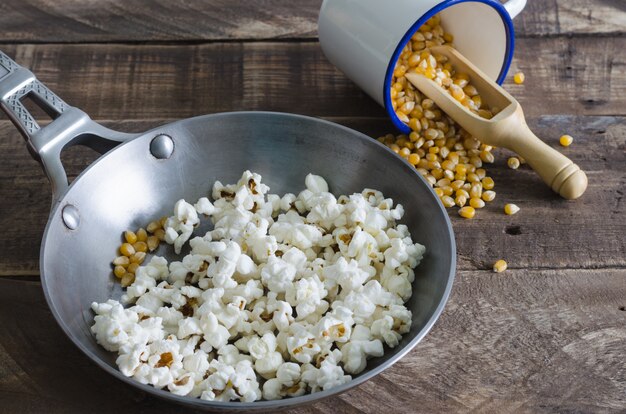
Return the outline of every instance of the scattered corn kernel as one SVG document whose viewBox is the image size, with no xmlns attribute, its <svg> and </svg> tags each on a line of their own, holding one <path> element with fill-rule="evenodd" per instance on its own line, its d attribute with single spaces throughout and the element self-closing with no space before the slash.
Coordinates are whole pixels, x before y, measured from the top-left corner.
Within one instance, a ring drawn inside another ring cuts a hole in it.
<svg viewBox="0 0 626 414">
<path fill-rule="evenodd" d="M 482 181 L 483 189 L 487 190 L 491 190 L 494 188 L 495 184 L 494 180 L 490 177 L 485 177 Z"/>
<path fill-rule="evenodd" d="M 133 244 L 133 248 L 134 248 L 136 252 L 147 252 L 148 248 L 146 242 L 140 241 Z"/>
<path fill-rule="evenodd" d="M 520 209 L 517 205 L 513 204 L 507 204 L 504 206 L 504 210 L 505 214 L 509 215 L 513 215 L 520 211 Z"/>
<path fill-rule="evenodd" d="M 509 159 L 508 157 L 507 163 L 508 167 L 512 169 L 518 169 L 520 165 L 521 164 L 519 159 L 516 157 L 510 157 Z"/>
<path fill-rule="evenodd" d="M 573 141 L 573 137 L 569 135 L 564 135 L 560 137 L 559 141 L 562 146 L 567 147 L 571 145 Z"/>
<path fill-rule="evenodd" d="M 135 274 L 136 271 L 139 267 L 139 263 L 132 263 L 128 266 L 127 271 L 128 273 Z"/>
<path fill-rule="evenodd" d="M 487 190 L 488 191 L 484 191 L 481 197 L 485 202 L 489 202 L 494 200 L 496 195 L 495 191 Z"/>
<path fill-rule="evenodd" d="M 137 241 L 141 241 L 144 242 L 146 241 L 148 236 L 146 230 L 143 228 L 139 228 L 136 234 L 137 236 Z"/>
<path fill-rule="evenodd" d="M 161 227 L 160 222 L 155 220 L 148 224 L 148 225 L 146 228 L 146 230 L 150 233 L 154 233 L 157 229 Z"/>
<path fill-rule="evenodd" d="M 159 228 L 154 232 L 154 236 L 156 236 L 159 240 L 160 241 L 164 241 L 165 239 L 165 232 L 163 228 Z"/>
<path fill-rule="evenodd" d="M 493 271 L 497 273 L 499 273 L 505 271 L 507 268 L 507 262 L 501 259 L 497 261 L 496 261 L 493 266 Z"/>
<path fill-rule="evenodd" d="M 126 231 L 124 234 L 125 241 L 131 244 L 134 244 L 137 240 L 137 236 L 134 232 L 130 231 Z"/>
<path fill-rule="evenodd" d="M 130 257 L 130 262 L 132 266 L 133 263 L 137 263 L 140 264 L 145 260 L 146 254 L 145 252 L 137 252 Z"/>
<path fill-rule="evenodd" d="M 129 265 L 130 262 L 128 257 L 126 256 L 118 256 L 112 261 L 113 265 L 118 266 L 118 265 L 121 266 L 125 267 Z"/>
<path fill-rule="evenodd" d="M 470 206 L 474 208 L 475 209 L 480 209 L 484 207 L 485 206 L 485 202 L 480 198 L 471 198 L 470 201 Z"/>
<path fill-rule="evenodd" d="M 516 73 L 515 73 L 513 78 L 515 83 L 518 84 L 523 84 L 525 79 L 525 76 L 523 72 L 518 72 Z"/>
<path fill-rule="evenodd" d="M 159 238 L 155 235 L 152 235 L 147 238 L 147 242 L 146 243 L 149 250 L 151 252 L 153 251 L 159 246 L 160 242 Z"/>
<path fill-rule="evenodd" d="M 134 281 L 135 279 L 135 275 L 131 273 L 127 273 L 121 277 L 121 286 L 124 287 L 130 286 Z"/>
<path fill-rule="evenodd" d="M 131 256 L 135 253 L 135 249 L 133 247 L 130 243 L 124 243 L 120 246 L 119 250 L 122 255 L 127 256 Z"/>
<path fill-rule="evenodd" d="M 113 273 L 118 278 L 122 278 L 123 275 L 127 272 L 125 267 L 124 267 L 120 265 L 115 266 Z"/>
<path fill-rule="evenodd" d="M 464 218 L 469 219 L 473 218 L 475 215 L 475 210 L 473 207 L 469 206 L 465 206 L 465 207 L 460 208 L 458 212 L 460 216 Z"/>
</svg>

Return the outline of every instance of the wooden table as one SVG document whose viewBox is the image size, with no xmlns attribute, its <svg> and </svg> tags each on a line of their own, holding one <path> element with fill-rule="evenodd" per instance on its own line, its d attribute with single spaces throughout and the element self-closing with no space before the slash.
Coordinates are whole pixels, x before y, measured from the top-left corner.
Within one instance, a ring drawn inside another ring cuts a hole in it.
<svg viewBox="0 0 626 414">
<path fill-rule="evenodd" d="M 583 198 L 572 203 L 555 196 L 529 169 L 509 170 L 503 151 L 489 169 L 497 184 L 498 198 L 472 220 L 463 220 L 450 210 L 458 245 L 458 273 L 450 301 L 434 329 L 408 356 L 373 380 L 341 396 L 293 412 L 303 413 L 368 412 L 624 412 L 626 408 L 626 105 L 626 5 L 621 0 L 531 0 L 516 22 L 517 42 L 511 74 L 521 69 L 526 75 L 525 85 L 514 85 L 509 75 L 505 87 L 523 103 L 531 127 L 552 146 L 558 147 L 558 137 L 565 132 L 575 137 L 574 145 L 562 150 L 589 173 L 589 189 Z M 53 91 L 109 127 L 138 132 L 169 120 L 222 111 L 245 110 L 287 111 L 327 118 L 375 136 L 392 130 L 383 110 L 325 60 L 316 38 L 316 19 L 321 0 L 244 2 L 240 0 L 188 1 L 85 1 L 5 0 L 0 5 L 0 48 L 37 74 Z M 189 412 L 138 392 L 102 372 L 75 348 L 57 326 L 44 301 L 38 277 L 39 247 L 50 204 L 50 189 L 37 163 L 31 159 L 20 136 L 5 117 L 0 124 L 0 413 Z M 72 148 L 62 158 L 72 178 L 96 157 L 88 149 Z M 491 271 L 493 261 L 506 258 L 510 270 L 497 275 Z M 522 207 L 516 216 L 503 215 L 502 206 L 509 201 Z"/>
</svg>

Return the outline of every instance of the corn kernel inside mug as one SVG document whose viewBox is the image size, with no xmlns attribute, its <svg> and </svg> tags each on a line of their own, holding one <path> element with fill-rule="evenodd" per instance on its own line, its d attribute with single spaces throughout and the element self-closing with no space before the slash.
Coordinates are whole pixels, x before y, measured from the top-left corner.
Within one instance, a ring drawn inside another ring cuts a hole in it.
<svg viewBox="0 0 626 414">
<path fill-rule="evenodd" d="M 397 117 L 411 128 L 412 133 L 397 135 L 389 134 L 378 139 L 415 167 L 434 188 L 445 208 L 456 206 L 462 209 L 468 204 L 475 208 L 482 208 L 491 197 L 482 197 L 483 190 L 493 190 L 494 184 L 483 166 L 494 162 L 493 147 L 481 143 L 477 138 L 472 136 L 411 84 L 405 77 L 405 73 L 417 73 L 430 78 L 446 90 L 468 110 L 488 120 L 498 112 L 498 108 L 488 106 L 482 99 L 478 91 L 470 82 L 467 74 L 457 72 L 444 55 L 431 54 L 430 48 L 442 45 L 453 46 L 453 36 L 445 31 L 441 23 L 440 15 L 435 15 L 419 28 L 404 48 L 395 66 L 390 91 L 392 106 Z"/>
</svg>

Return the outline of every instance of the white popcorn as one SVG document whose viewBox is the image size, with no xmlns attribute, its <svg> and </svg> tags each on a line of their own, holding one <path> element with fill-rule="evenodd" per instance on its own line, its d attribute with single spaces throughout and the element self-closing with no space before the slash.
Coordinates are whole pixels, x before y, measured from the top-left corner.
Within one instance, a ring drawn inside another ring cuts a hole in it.
<svg viewBox="0 0 626 414">
<path fill-rule="evenodd" d="M 330 289 L 335 285 L 339 285 L 345 290 L 350 291 L 359 287 L 369 279 L 371 275 L 360 268 L 356 260 L 347 261 L 344 257 L 340 257 L 334 264 L 325 268 L 324 270 L 325 286 Z"/>
<path fill-rule="evenodd" d="M 194 205 L 179 199 L 164 226 L 165 239 L 179 254 L 188 241 L 190 252 L 181 259 L 168 264 L 166 259 L 155 256 L 137 269 L 134 282 L 127 288 L 120 302 L 114 300 L 91 304 L 95 315 L 91 329 L 98 343 L 108 350 L 119 353 L 116 362 L 123 375 L 178 395 L 215 401 L 242 401 L 271 400 L 327 390 L 345 383 L 366 368 L 368 358 L 384 355 L 383 344 L 395 348 L 411 327 L 412 315 L 403 303 L 411 297 L 414 271 L 425 253 L 425 247 L 414 242 L 406 225 L 396 223 L 404 213 L 403 207 L 376 190 L 366 188 L 360 193 L 335 197 L 322 177 L 308 173 L 305 179 L 305 189 L 296 194 L 271 194 L 259 175 L 246 170 L 235 184 L 213 183 L 212 199 L 201 197 Z M 201 216 L 213 224 L 213 229 L 203 235 L 191 236 L 200 223 Z"/>
<path fill-rule="evenodd" d="M 368 357 L 373 356 L 382 356 L 384 352 L 382 342 L 378 339 L 371 339 L 371 330 L 363 325 L 356 325 L 349 342 L 342 347 L 342 359 L 344 370 L 351 374 L 357 374 L 364 370 Z"/>
<path fill-rule="evenodd" d="M 324 284 L 315 273 L 312 277 L 303 278 L 286 287 L 286 299 L 291 306 L 295 306 L 297 315 L 299 319 L 305 318 L 312 313 L 322 313 L 328 309 L 328 302 L 323 300 L 329 292 L 324 288 Z"/>
<path fill-rule="evenodd" d="M 253 336 L 247 343 L 248 351 L 255 361 L 254 365 L 257 373 L 265 378 L 270 378 L 274 376 L 277 370 L 284 361 L 280 352 L 276 352 L 277 343 L 276 338 L 273 333 L 267 333 L 260 337 Z"/>
<path fill-rule="evenodd" d="M 305 179 L 305 184 L 308 190 L 314 193 L 328 192 L 329 188 L 327 183 L 323 177 L 316 175 L 308 174 Z"/>
</svg>

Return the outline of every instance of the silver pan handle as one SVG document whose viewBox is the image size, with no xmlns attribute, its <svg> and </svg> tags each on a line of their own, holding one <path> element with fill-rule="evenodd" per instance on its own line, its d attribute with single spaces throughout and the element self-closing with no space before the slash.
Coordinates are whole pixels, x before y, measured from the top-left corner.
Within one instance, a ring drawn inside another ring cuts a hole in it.
<svg viewBox="0 0 626 414">
<path fill-rule="evenodd" d="M 68 188 L 68 179 L 60 158 L 61 151 L 70 145 L 81 144 L 86 145 L 101 153 L 108 151 L 122 142 L 135 138 L 139 134 L 130 134 L 114 131 L 97 124 L 85 113 L 79 109 L 68 105 L 42 83 L 38 81 L 32 72 L 20 66 L 0 50 L 0 106 L 27 141 L 27 145 L 34 158 L 40 162 L 52 186 L 52 201 L 53 205 L 61 198 Z M 22 102 L 24 98 L 29 98 L 52 118 L 52 122 L 45 126 L 39 125 Z"/>
</svg>

